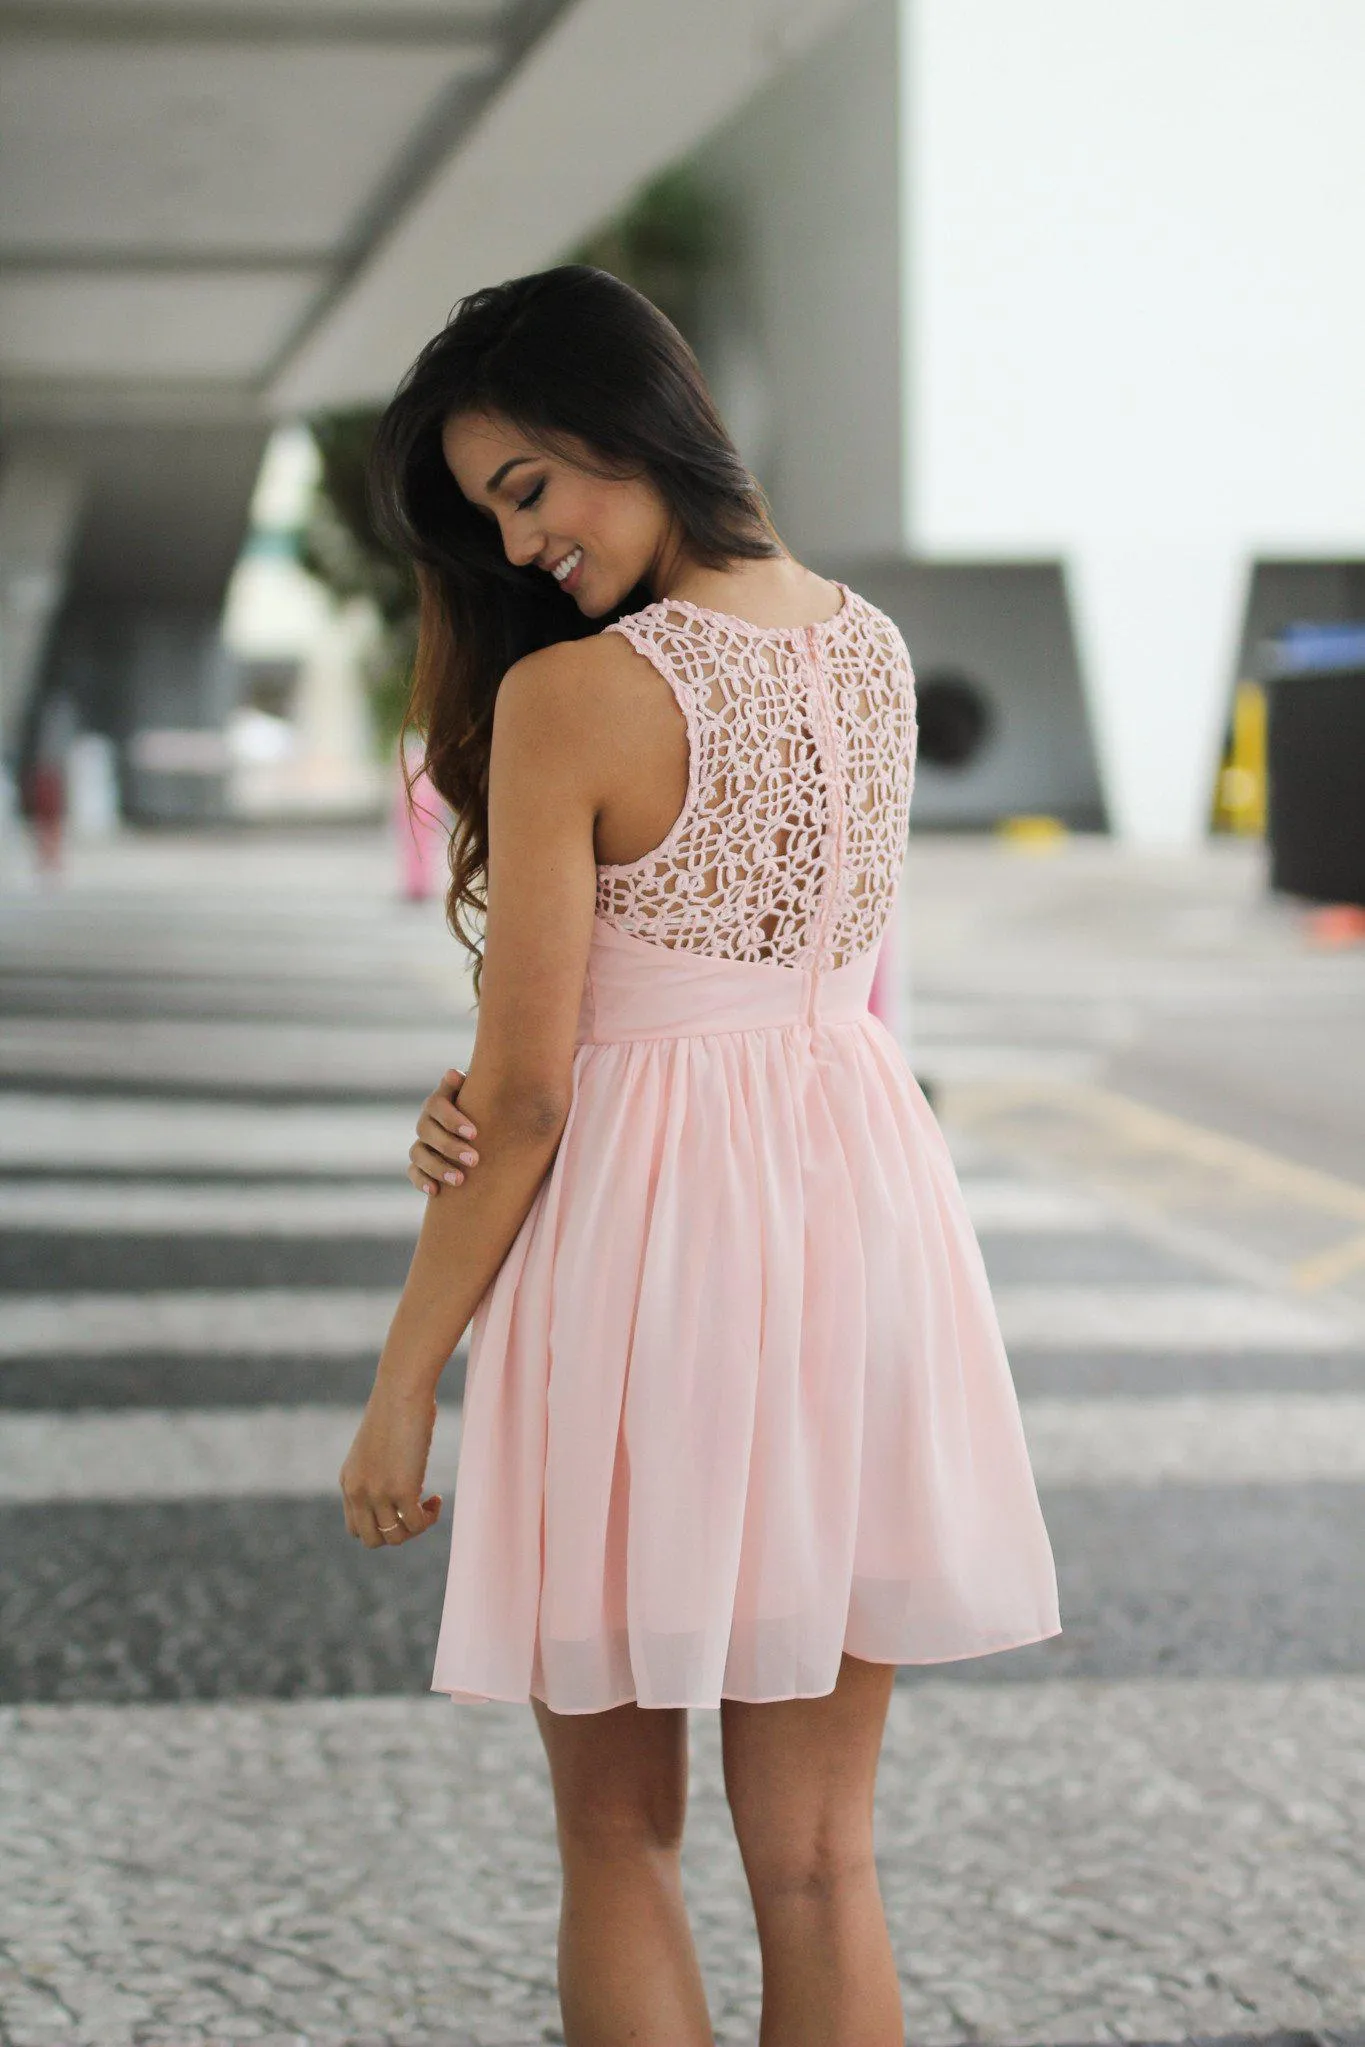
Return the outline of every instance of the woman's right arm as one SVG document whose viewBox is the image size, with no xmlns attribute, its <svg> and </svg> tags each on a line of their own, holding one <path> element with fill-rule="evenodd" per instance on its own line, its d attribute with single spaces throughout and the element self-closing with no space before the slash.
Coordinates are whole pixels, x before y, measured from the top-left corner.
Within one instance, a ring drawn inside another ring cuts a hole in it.
<svg viewBox="0 0 1365 2047">
<path fill-rule="evenodd" d="M 424 1101 L 416 1125 L 417 1137 L 409 1152 L 408 1177 L 412 1184 L 429 1197 L 439 1193 L 443 1184 L 460 1185 L 479 1157 L 471 1142 L 477 1130 L 455 1101 L 466 1076 L 460 1068 L 449 1069 L 435 1090 Z"/>
</svg>

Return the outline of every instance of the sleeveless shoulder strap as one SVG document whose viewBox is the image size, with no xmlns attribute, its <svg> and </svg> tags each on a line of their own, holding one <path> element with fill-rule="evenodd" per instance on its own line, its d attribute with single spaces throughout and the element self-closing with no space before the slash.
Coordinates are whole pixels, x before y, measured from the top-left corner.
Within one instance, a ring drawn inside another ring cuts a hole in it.
<svg viewBox="0 0 1365 2047">
<path fill-rule="evenodd" d="M 689 618 L 670 607 L 667 600 L 661 600 L 603 629 L 624 637 L 634 650 L 650 663 L 668 684 L 685 718 L 689 747 L 689 807 L 695 794 L 699 759 L 704 747 L 710 676 L 715 666 L 715 652 L 695 630 L 689 631 Z"/>
</svg>

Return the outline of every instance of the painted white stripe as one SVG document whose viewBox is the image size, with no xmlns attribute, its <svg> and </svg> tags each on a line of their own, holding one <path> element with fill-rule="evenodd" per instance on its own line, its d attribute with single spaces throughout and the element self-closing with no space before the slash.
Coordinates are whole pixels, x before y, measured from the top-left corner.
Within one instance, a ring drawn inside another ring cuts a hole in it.
<svg viewBox="0 0 1365 2047">
<path fill-rule="evenodd" d="M 191 1500 L 212 1497 L 322 1497 L 339 1494 L 338 1475 L 363 1414 L 363 1406 L 304 1405 L 211 1410 L 158 1409 L 0 1414 L 0 1503 Z M 459 1401 L 451 1399 L 439 1409 L 427 1471 L 430 1485 L 449 1496 L 458 1457 L 461 1417 Z"/>
<path fill-rule="evenodd" d="M 1219 1484 L 1365 1480 L 1365 1394 L 1193 1394 L 1156 1398 L 1073 1399 L 1040 1397 L 1020 1402 L 1035 1477 L 1040 1484 L 1154 1486 L 1166 1483 Z"/>
<path fill-rule="evenodd" d="M 383 1342 L 398 1290 L 327 1287 L 0 1295 L 0 1357 L 116 1354 L 132 1350 L 153 1354 L 286 1353 L 300 1355 L 352 1354 Z M 1363 1333 L 1335 1313 L 1268 1294 L 1213 1287 L 1004 1287 L 993 1294 L 1006 1345 L 1058 1350 L 1163 1350 L 1178 1354 L 1214 1354 L 1235 1351 L 1327 1353 L 1360 1345 Z"/>
<path fill-rule="evenodd" d="M 1215 1286 L 1152 1286 L 1141 1287 L 1063 1286 L 1001 1286 L 993 1291 L 1005 1344 L 1059 1350 L 1094 1348 L 1124 1351 L 1158 1349 L 1192 1354 L 1250 1350 L 1331 1352 L 1360 1345 L 1363 1331 L 1327 1308 L 1316 1309 L 1275 1294 Z"/>
<path fill-rule="evenodd" d="M 122 1167 L 148 1173 L 238 1170 L 277 1174 L 336 1169 L 344 1173 L 401 1173 L 413 1137 L 417 1106 L 245 1105 L 159 1099 L 136 1100 L 14 1093 L 6 1096 L 0 1127 L 0 1167 L 39 1167 L 60 1171 Z"/>
<path fill-rule="evenodd" d="M 0 1072 L 97 1081 L 248 1083 L 262 1078 L 275 1085 L 354 1087 L 362 1093 L 379 1085 L 413 1087 L 417 1101 L 434 1086 L 447 1066 L 466 1064 L 473 1040 L 472 1024 L 463 1017 L 437 1027 L 347 1026 L 329 1023 L 224 1022 L 132 1019 L 109 1023 L 86 1020 L 40 1020 L 24 1018 L 0 1023 Z"/>
<path fill-rule="evenodd" d="M 175 1236 L 198 1234 L 287 1237 L 368 1236 L 412 1241 L 420 1225 L 424 1200 L 396 1170 L 389 1184 L 310 1183 L 287 1187 L 178 1183 L 153 1180 L 108 1183 L 92 1178 L 0 1182 L 0 1227 L 40 1229 L 58 1234 L 150 1232 Z M 1113 1226 L 1110 1214 L 1098 1199 L 1026 1181 L 963 1178 L 960 1182 L 975 1228 L 1009 1234 L 1092 1234 Z"/>
<path fill-rule="evenodd" d="M 1116 1228 L 1113 1211 L 1101 1197 L 1084 1191 L 1072 1191 L 1041 1182 L 991 1177 L 971 1178 L 958 1176 L 974 1228 L 1004 1234 L 1092 1234 Z"/>
<path fill-rule="evenodd" d="M 917 1033 L 912 1038 L 913 1063 L 916 1074 L 943 1085 L 1002 1080 L 1084 1081 L 1094 1079 L 1102 1070 L 1107 1056 L 1103 1050 L 1071 1046 L 1033 1046 L 1005 1043 L 950 1041 L 936 1042 Z"/>
<path fill-rule="evenodd" d="M 0 1357 L 92 1357 L 115 1354 L 210 1356 L 230 1354 L 312 1356 L 355 1355 L 381 1346 L 397 1303 L 398 1289 L 332 1288 L 277 1288 L 0 1296 Z"/>
<path fill-rule="evenodd" d="M 320 1182 L 281 1186 L 61 1179 L 0 1182 L 0 1227 L 42 1230 L 57 1234 L 144 1233 L 173 1236 L 216 1234 L 249 1237 L 321 1238 L 355 1236 L 413 1241 L 420 1226 L 426 1199 L 397 1173 L 388 1184 Z"/>
<path fill-rule="evenodd" d="M 218 1409 L 157 1409 L 0 1414 L 0 1502 L 193 1499 L 206 1497 L 329 1496 L 363 1411 L 360 1406 L 300 1405 Z M 1195 1395 L 1147 1399 L 1025 1399 L 1021 1408 L 1035 1478 L 1040 1486 L 1092 1487 L 1365 1481 L 1365 1395 L 1333 1393 L 1305 1395 Z M 453 1398 L 439 1409 L 428 1473 L 431 1484 L 449 1494 L 460 1441 L 460 1406 Z"/>
</svg>

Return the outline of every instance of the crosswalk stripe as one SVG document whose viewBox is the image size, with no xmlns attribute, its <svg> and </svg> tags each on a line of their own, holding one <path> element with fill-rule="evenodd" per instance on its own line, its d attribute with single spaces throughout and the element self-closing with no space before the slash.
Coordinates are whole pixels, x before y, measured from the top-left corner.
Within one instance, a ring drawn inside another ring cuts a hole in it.
<svg viewBox="0 0 1365 2047">
<path fill-rule="evenodd" d="M 14 1294 L 0 1297 L 0 1358 L 174 1353 L 216 1355 L 231 1353 L 351 1354 L 382 1341 L 397 1299 L 394 1290 L 382 1288 L 264 1288 Z M 1007 1346 L 1129 1351 L 1156 1349 L 1192 1355 L 1250 1351 L 1333 1352 L 1356 1348 L 1362 1334 L 1337 1315 L 1249 1289 L 1154 1285 L 1143 1288 L 1061 1285 L 996 1287 L 992 1293 Z"/>
<path fill-rule="evenodd" d="M 213 1497 L 330 1495 L 363 1410 L 360 1405 L 300 1406 L 15 1413 L 0 1418 L 0 1505 L 54 1500 L 163 1501 Z M 1034 1475 L 1040 1486 L 1095 1487 L 1365 1481 L 1365 1394 L 1264 1395 L 1225 1394 L 1098 1400 L 1044 1397 L 1020 1401 Z M 429 1483 L 447 1492 L 455 1474 L 460 1436 L 460 1403 L 438 1400 L 438 1419 L 427 1468 Z"/>
<path fill-rule="evenodd" d="M 95 1178 L 62 1177 L 0 1180 L 0 1227 L 75 1234 L 148 1232 L 176 1236 L 204 1233 L 304 1238 L 359 1234 L 410 1241 L 420 1225 L 424 1201 L 392 1163 L 386 1181 L 301 1181 L 291 1186 L 222 1181 L 200 1184 L 152 1178 L 105 1182 Z M 986 1232 L 1029 1235 L 1095 1235 L 1114 1227 L 1105 1205 L 1088 1196 L 1025 1181 L 963 1177 L 960 1184 L 976 1229 Z"/>
<path fill-rule="evenodd" d="M 1341 1316 L 1256 1290 L 1213 1286 L 1020 1286 L 994 1288 L 993 1295 L 1006 1345 L 1127 1350 L 1161 1349 L 1191 1353 L 1299 1350 L 1317 1352 L 1346 1350 L 1360 1345 L 1362 1332 Z"/>
<path fill-rule="evenodd" d="M 420 1226 L 425 1198 L 395 1171 L 386 1182 L 306 1181 L 293 1184 L 179 1183 L 164 1180 L 118 1181 L 64 1178 L 0 1181 L 0 1227 L 73 1235 L 145 1233 L 176 1237 L 203 1233 L 250 1237 L 320 1238 L 358 1236 L 412 1241 Z"/>
<path fill-rule="evenodd" d="M 112 1083 L 265 1084 L 276 1086 L 347 1087 L 363 1094 L 379 1080 L 386 1091 L 404 1083 L 414 1090 L 414 1105 L 452 1064 L 465 1066 L 473 1035 L 468 1023 L 401 1028 L 333 1023 L 230 1022 L 142 1018 L 115 1025 L 83 1019 L 11 1019 L 0 1022 L 0 1073 L 107 1085 Z"/>
<path fill-rule="evenodd" d="M 1103 1053 L 1086 1046 L 1028 1045 L 1004 1042 L 935 1041 L 921 1034 L 917 1034 L 914 1045 L 916 1073 L 942 1085 L 1000 1081 L 1083 1082 L 1093 1080 L 1103 1069 Z"/>
<path fill-rule="evenodd" d="M 276 1104 L 213 1104 L 197 1100 L 112 1098 L 8 1093 L 0 1133 L 0 1167 L 63 1171 L 129 1168 L 139 1174 L 174 1171 L 192 1174 L 224 1170 L 294 1174 L 323 1171 L 401 1173 L 412 1140 L 416 1107 Z"/>
<path fill-rule="evenodd" d="M 257 1289 L 164 1291 L 145 1293 L 72 1292 L 64 1295 L 12 1295 L 0 1298 L 0 1358 L 120 1355 L 245 1355 L 349 1356 L 381 1345 L 397 1302 L 396 1290 L 383 1288 L 262 1288 Z"/>
<path fill-rule="evenodd" d="M 11 1414 L 0 1419 L 0 1503 L 184 1500 L 211 1497 L 307 1497 L 339 1495 L 338 1474 L 364 1410 L 361 1406 L 300 1405 L 211 1410 L 143 1409 L 109 1412 Z M 429 1484 L 448 1493 L 458 1454 L 461 1414 L 458 1400 L 440 1406 L 428 1466 Z"/>
<path fill-rule="evenodd" d="M 1037 1235 L 1099 1234 L 1115 1229 L 1115 1218 L 1105 1201 L 1090 1193 L 1028 1180 L 970 1175 L 959 1174 L 959 1182 L 975 1230 L 985 1233 Z"/>
<path fill-rule="evenodd" d="M 1337 1392 L 1317 1394 L 1187 1394 L 1159 1398 L 1123 1397 L 1101 1400 L 1043 1397 L 1020 1401 L 1032 1466 L 1039 1484 L 1061 1486 L 1220 1484 L 1365 1480 L 1365 1394 Z"/>
</svg>

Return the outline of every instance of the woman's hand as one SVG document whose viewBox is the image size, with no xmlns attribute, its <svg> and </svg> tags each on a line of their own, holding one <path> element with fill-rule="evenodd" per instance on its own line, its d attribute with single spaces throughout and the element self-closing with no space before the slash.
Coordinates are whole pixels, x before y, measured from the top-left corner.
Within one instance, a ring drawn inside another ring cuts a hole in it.
<svg viewBox="0 0 1365 2047">
<path fill-rule="evenodd" d="M 416 1126 L 418 1140 L 410 1147 L 408 1177 L 414 1186 L 428 1196 L 438 1194 L 443 1181 L 458 1186 L 479 1158 L 469 1142 L 476 1134 L 476 1129 L 454 1102 L 466 1075 L 458 1068 L 449 1069 L 435 1091 L 424 1101 Z"/>
<path fill-rule="evenodd" d="M 434 1493 L 422 1499 L 421 1491 L 437 1413 L 435 1396 L 386 1384 L 375 1384 L 340 1476 L 347 1530 L 370 1548 L 398 1545 L 426 1532 L 438 1519 L 443 1496 Z"/>
</svg>

